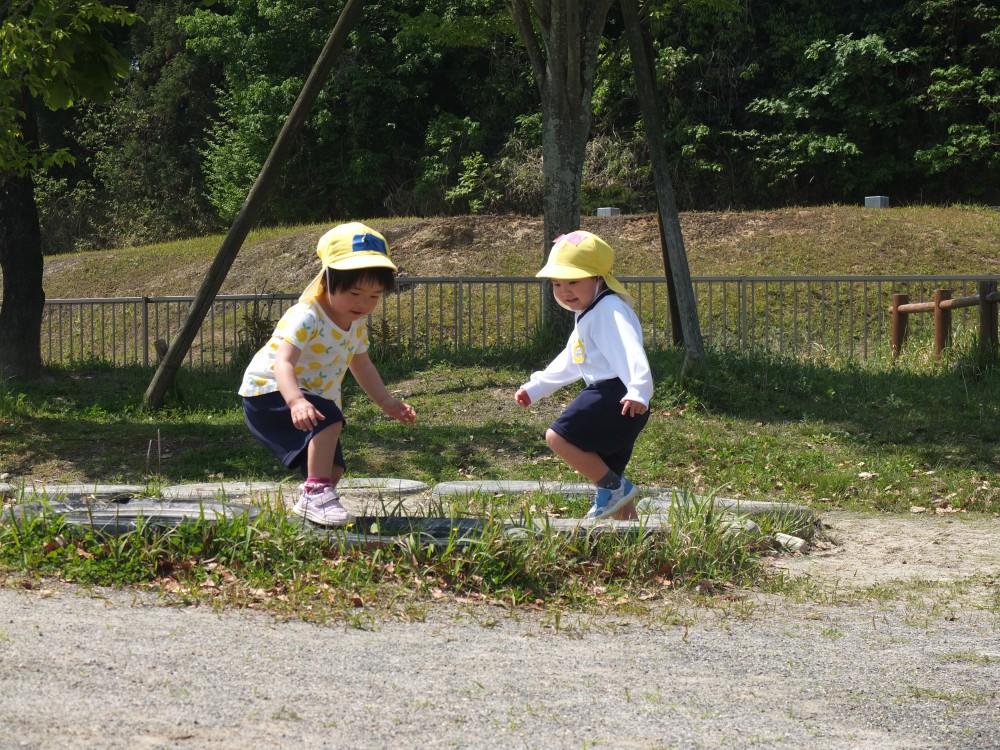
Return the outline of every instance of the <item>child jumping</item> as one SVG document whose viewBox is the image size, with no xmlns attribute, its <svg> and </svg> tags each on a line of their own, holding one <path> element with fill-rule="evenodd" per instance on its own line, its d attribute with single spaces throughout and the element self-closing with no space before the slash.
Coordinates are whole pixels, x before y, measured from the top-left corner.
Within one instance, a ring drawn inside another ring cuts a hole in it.
<svg viewBox="0 0 1000 750">
<path fill-rule="evenodd" d="M 377 307 L 384 293 L 394 290 L 396 266 L 390 261 L 388 245 L 382 235 L 359 222 L 335 226 L 318 241 L 317 252 L 323 267 L 297 301 L 279 321 L 269 341 L 255 355 L 246 370 L 240 390 L 248 429 L 289 468 L 300 468 L 305 479 L 292 512 L 320 525 L 334 526 L 348 523 L 352 518 L 342 506 L 336 488 L 346 468 L 340 440 L 345 421 L 342 411 L 341 385 L 346 370 L 350 370 L 357 383 L 385 414 L 405 424 L 415 424 L 415 409 L 390 395 L 368 354 L 367 316 Z"/>
<path fill-rule="evenodd" d="M 554 298 L 560 306 L 575 313 L 575 324 L 566 347 L 543 371 L 536 372 L 516 391 L 515 400 L 523 408 L 582 378 L 587 385 L 546 431 L 546 443 L 566 463 L 596 485 L 596 497 L 585 518 L 634 517 L 632 502 L 639 490 L 623 475 L 637 438 L 649 419 L 648 410 L 653 387 L 650 367 L 643 346 L 640 322 L 631 306 L 632 300 L 620 282 L 611 275 L 615 251 L 602 239 L 584 230 L 557 237 L 546 264 L 535 276 L 552 279 Z"/>
</svg>

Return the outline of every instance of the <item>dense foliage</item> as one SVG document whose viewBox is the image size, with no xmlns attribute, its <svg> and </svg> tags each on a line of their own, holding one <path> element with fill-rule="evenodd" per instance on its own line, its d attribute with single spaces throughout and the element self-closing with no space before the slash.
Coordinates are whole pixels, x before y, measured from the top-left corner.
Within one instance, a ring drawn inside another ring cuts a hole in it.
<svg viewBox="0 0 1000 750">
<path fill-rule="evenodd" d="M 675 186 L 681 209 L 746 208 L 825 202 L 858 203 L 865 195 L 888 194 L 894 202 L 1000 202 L 1000 9 L 981 0 L 804 0 L 794 3 L 754 0 L 658 0 L 646 3 Z M 337 16 L 342 3 L 162 0 L 131 3 L 141 19 L 118 39 L 133 63 L 127 82 L 108 105 L 93 105 L 75 115 L 45 115 L 42 134 L 56 146 L 68 145 L 79 156 L 75 165 L 63 165 L 38 184 L 47 251 L 174 237 L 224 226 L 239 209 Z M 478 211 L 539 213 L 541 204 L 540 104 L 526 56 L 502 0 L 369 0 L 268 203 L 266 222 L 320 221 L 360 215 L 427 215 Z M 655 205 L 629 54 L 621 19 L 614 5 L 606 25 L 594 94 L 594 121 L 583 185 L 583 211 L 605 204 L 646 211 Z"/>
</svg>

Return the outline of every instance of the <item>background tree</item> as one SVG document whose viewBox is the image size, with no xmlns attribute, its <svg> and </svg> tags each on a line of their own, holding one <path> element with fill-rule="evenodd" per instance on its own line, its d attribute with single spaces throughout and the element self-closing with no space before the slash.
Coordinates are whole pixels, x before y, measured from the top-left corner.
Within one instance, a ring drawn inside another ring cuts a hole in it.
<svg viewBox="0 0 1000 750">
<path fill-rule="evenodd" d="M 35 202 L 33 175 L 72 158 L 66 150 L 49 150 L 39 141 L 35 108 L 38 102 L 52 109 L 66 108 L 83 98 L 102 99 L 108 97 L 128 64 L 102 32 L 107 24 L 131 24 L 136 17 L 121 6 L 107 6 L 94 1 L 39 0 L 14 4 L 6 2 L 0 28 L 0 123 L 5 124 L 0 133 L 0 269 L 3 275 L 3 299 L 0 308 L 0 372 L 10 377 L 33 378 L 41 372 L 40 329 L 45 296 L 42 284 L 43 265 L 38 210 Z"/>
<path fill-rule="evenodd" d="M 592 120 L 592 95 L 602 32 L 612 0 L 540 0 L 530 4 L 525 0 L 505 0 L 528 54 L 541 101 L 543 169 L 543 212 L 544 216 L 543 259 L 556 236 L 579 228 L 583 169 Z M 550 294 L 546 294 L 545 321 L 552 325 L 567 319 Z"/>
<path fill-rule="evenodd" d="M 42 139 L 50 143 L 66 142 L 76 157 L 74 164 L 56 168 L 36 179 L 45 254 L 102 247 L 149 243 L 221 230 L 223 225 L 206 196 L 202 168 L 208 122 L 217 114 L 215 87 L 222 81 L 218 69 L 186 50 L 186 38 L 177 23 L 178 16 L 191 13 L 200 3 L 193 0 L 139 0 L 134 9 L 144 22 L 130 27 L 117 45 L 130 62 L 126 76 L 108 103 L 85 102 L 69 111 L 38 112 Z"/>
<path fill-rule="evenodd" d="M 920 22 L 916 45 L 928 71 L 922 79 L 925 89 L 915 100 L 916 108 L 922 115 L 921 130 L 925 138 L 915 153 L 916 163 L 925 170 L 927 191 L 936 198 L 958 195 L 991 202 L 1000 202 L 1000 6 L 975 0 L 917 0 L 907 5 L 907 13 Z"/>
<path fill-rule="evenodd" d="M 834 201 L 851 203 L 873 190 L 891 195 L 894 202 L 932 201 L 1000 203 L 1000 106 L 1000 10 L 980 0 L 802 0 L 793 4 L 748 0 L 642 0 L 651 33 L 657 86 L 678 207 L 684 210 L 747 208 Z M 362 18 L 268 204 L 267 223 L 335 220 L 349 216 L 422 215 L 474 212 L 543 213 L 543 141 L 553 136 L 540 91 L 560 69 L 549 57 L 561 42 L 551 27 L 563 20 L 562 2 L 498 0 L 367 0 Z M 112 102 L 52 112 L 37 106 L 40 142 L 78 154 L 77 163 L 34 174 L 45 252 L 171 239 L 224 227 L 246 194 L 341 3 L 324 2 L 266 3 L 220 0 L 206 6 L 193 0 L 132 0 L 149 24 L 114 30 L 132 64 Z M 579 189 L 580 214 L 611 204 L 630 212 L 653 210 L 656 204 L 639 106 L 618 4 L 610 4 L 604 25 L 586 40 L 596 47 L 591 116 Z M 534 35 L 541 78 L 522 43 L 516 19 Z M 592 2 L 570 6 L 580 20 L 595 9 Z"/>
<path fill-rule="evenodd" d="M 505 125 L 529 106 L 522 59 L 511 52 L 514 32 L 500 0 L 375 0 L 367 3 L 349 44 L 323 91 L 294 154 L 290 156 L 268 205 L 269 221 L 326 220 L 333 217 L 468 211 L 467 192 L 453 192 L 454 206 L 447 196 L 465 172 L 467 180 L 474 180 L 477 154 L 494 154 L 506 135 Z M 218 117 L 211 122 L 204 164 L 209 199 L 223 217 L 234 216 L 261 166 L 337 11 L 326 4 L 259 4 L 225 0 L 179 20 L 192 51 L 222 72 Z"/>
<path fill-rule="evenodd" d="M 909 73 L 918 56 L 912 49 L 891 49 L 883 37 L 872 34 L 859 39 L 846 35 L 815 41 L 802 54 L 809 67 L 803 71 L 802 81 L 780 97 L 755 99 L 747 104 L 747 112 L 776 119 L 763 133 L 756 128 L 740 134 L 759 172 L 771 186 L 791 197 L 797 195 L 806 201 L 837 200 L 838 196 L 888 193 L 908 167 L 900 157 L 915 126 L 915 110 L 910 106 Z"/>
</svg>

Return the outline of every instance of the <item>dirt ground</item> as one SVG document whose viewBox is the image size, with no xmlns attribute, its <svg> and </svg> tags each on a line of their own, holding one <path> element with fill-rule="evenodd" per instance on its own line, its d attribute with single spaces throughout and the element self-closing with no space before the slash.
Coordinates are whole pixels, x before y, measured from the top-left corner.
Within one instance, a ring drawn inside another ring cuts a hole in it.
<svg viewBox="0 0 1000 750">
<path fill-rule="evenodd" d="M 996 715 L 1000 674 L 998 586 L 1000 518 L 865 516 L 837 511 L 823 516 L 827 541 L 802 555 L 780 557 L 776 564 L 812 584 L 809 596 L 761 594 L 689 606 L 683 596 L 667 596 L 642 615 L 623 610 L 601 618 L 437 603 L 423 617 L 405 622 L 368 622 L 319 624 L 274 620 L 261 613 L 174 605 L 151 594 L 54 583 L 42 590 L 0 589 L 0 748 L 126 750 L 135 748 L 237 750 L 249 747 L 373 750 L 389 747 L 576 750 L 590 748 L 797 750 L 804 747 L 831 750 L 995 750 L 1000 744 Z"/>
<path fill-rule="evenodd" d="M 887 585 L 896 582 L 926 582 L 947 583 L 975 576 L 984 576 L 983 584 L 1000 596 L 1000 521 L 997 517 L 970 516 L 962 513 L 934 514 L 922 513 L 905 516 L 832 511 L 822 514 L 823 533 L 804 554 L 788 555 L 777 558 L 776 565 L 793 577 L 806 577 L 820 584 L 852 589 L 862 589 Z"/>
</svg>

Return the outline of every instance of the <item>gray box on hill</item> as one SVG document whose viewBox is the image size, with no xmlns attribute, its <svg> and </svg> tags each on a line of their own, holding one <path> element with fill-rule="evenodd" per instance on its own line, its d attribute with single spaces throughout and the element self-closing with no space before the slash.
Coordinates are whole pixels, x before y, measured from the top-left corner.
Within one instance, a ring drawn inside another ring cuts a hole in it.
<svg viewBox="0 0 1000 750">
<path fill-rule="evenodd" d="M 870 208 L 889 208 L 889 196 L 865 196 L 865 207 Z"/>
<path fill-rule="evenodd" d="M 597 207 L 597 217 L 608 216 L 615 216 L 620 214 L 621 210 L 616 207 Z"/>
</svg>

